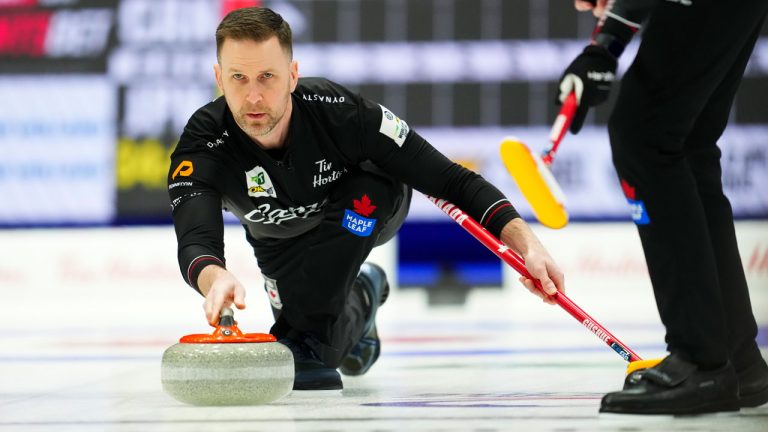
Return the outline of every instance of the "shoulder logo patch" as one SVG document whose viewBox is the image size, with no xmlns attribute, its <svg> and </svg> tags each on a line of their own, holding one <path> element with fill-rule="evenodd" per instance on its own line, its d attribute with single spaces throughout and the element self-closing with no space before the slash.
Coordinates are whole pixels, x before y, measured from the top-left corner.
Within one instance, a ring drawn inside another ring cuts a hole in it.
<svg viewBox="0 0 768 432">
<path fill-rule="evenodd" d="M 173 181 L 179 174 L 183 177 L 189 176 L 193 173 L 194 169 L 192 161 L 184 160 L 176 167 L 171 177 Z"/>
<path fill-rule="evenodd" d="M 269 176 L 264 168 L 258 165 L 245 173 L 248 190 L 248 195 L 252 197 L 269 197 L 276 198 L 276 191 Z"/>
<path fill-rule="evenodd" d="M 333 96 L 313 94 L 307 94 L 305 93 L 301 95 L 303 100 L 311 102 L 316 101 L 328 103 L 345 103 L 345 96 Z"/>
<path fill-rule="evenodd" d="M 384 106 L 380 105 L 382 112 L 382 119 L 379 132 L 393 140 L 398 146 L 402 146 L 406 138 L 409 131 L 409 126 L 405 121 L 400 119 Z"/>
<path fill-rule="evenodd" d="M 361 200 L 353 199 L 353 205 L 354 211 L 346 209 L 342 223 L 343 227 L 353 234 L 362 237 L 368 237 L 373 233 L 377 220 L 369 217 L 377 207 L 372 204 L 370 198 L 364 194 Z"/>
</svg>

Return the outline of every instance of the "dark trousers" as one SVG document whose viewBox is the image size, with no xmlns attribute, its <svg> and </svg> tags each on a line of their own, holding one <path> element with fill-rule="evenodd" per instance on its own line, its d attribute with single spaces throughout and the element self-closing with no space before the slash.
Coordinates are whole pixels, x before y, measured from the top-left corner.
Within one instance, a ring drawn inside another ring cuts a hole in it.
<svg viewBox="0 0 768 432">
<path fill-rule="evenodd" d="M 333 189 L 324 208 L 324 218 L 319 226 L 296 238 L 276 240 L 256 240 L 247 235 L 248 240 L 253 247 L 260 268 L 266 280 L 268 295 L 279 296 L 280 304 L 272 303 L 276 321 L 270 332 L 279 339 L 284 337 L 301 338 L 308 336 L 307 342 L 328 366 L 336 367 L 362 336 L 368 310 L 360 289 L 353 289 L 360 267 L 373 248 L 391 239 L 400 227 L 407 214 L 411 196 L 411 189 L 384 175 L 372 173 L 368 170 L 353 170 L 346 173 Z M 370 223 L 355 224 L 351 219 L 362 220 L 357 216 L 376 221 L 370 227 Z M 359 209 L 364 196 L 368 197 L 369 205 Z"/>
<path fill-rule="evenodd" d="M 694 0 L 691 5 L 661 1 L 651 14 L 637 56 L 622 80 L 617 102 L 608 124 L 614 163 L 628 197 L 644 204 L 647 220 L 640 219 L 638 227 L 660 316 L 666 328 L 666 340 L 669 351 L 679 353 L 702 365 L 714 366 L 732 360 L 738 369 L 757 360 L 760 354 L 755 341 L 757 331 L 735 235 L 731 205 L 723 192 L 718 140 L 726 126 L 732 102 L 768 10 L 768 2 L 764 0 L 725 2 L 713 0 Z"/>
</svg>

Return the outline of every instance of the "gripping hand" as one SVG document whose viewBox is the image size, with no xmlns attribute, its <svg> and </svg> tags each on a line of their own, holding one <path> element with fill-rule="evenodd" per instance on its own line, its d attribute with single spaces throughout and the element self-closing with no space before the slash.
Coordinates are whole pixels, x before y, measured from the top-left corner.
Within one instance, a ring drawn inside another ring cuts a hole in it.
<svg viewBox="0 0 768 432">
<path fill-rule="evenodd" d="M 617 59 L 602 46 L 591 45 L 586 47 L 582 53 L 574 59 L 572 63 L 568 66 L 560 80 L 559 89 L 558 104 L 562 103 L 571 92 L 575 92 L 578 106 L 569 130 L 574 134 L 579 133 L 589 109 L 606 101 L 610 93 L 611 86 L 614 80 L 617 67 Z"/>
</svg>

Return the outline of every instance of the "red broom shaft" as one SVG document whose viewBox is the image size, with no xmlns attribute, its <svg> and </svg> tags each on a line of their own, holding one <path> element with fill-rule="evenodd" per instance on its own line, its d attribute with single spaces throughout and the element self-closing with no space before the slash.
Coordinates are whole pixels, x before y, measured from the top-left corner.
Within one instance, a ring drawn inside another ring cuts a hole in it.
<svg viewBox="0 0 768 432">
<path fill-rule="evenodd" d="M 533 278 L 526 268 L 523 259 L 512 251 L 498 239 L 462 210 L 448 201 L 428 196 L 428 199 L 432 202 L 490 250 L 523 276 L 534 281 L 537 288 L 542 289 L 539 280 Z M 571 300 L 563 293 L 558 291 L 553 297 L 557 304 L 580 322 L 605 343 L 626 360 L 630 362 L 640 360 L 640 357 Z"/>
<path fill-rule="evenodd" d="M 550 165 L 559 146 L 573 119 L 576 110 L 578 106 L 575 93 L 571 93 L 564 102 L 550 132 L 550 137 L 551 145 L 549 150 L 545 151 L 542 160 L 548 167 Z"/>
</svg>

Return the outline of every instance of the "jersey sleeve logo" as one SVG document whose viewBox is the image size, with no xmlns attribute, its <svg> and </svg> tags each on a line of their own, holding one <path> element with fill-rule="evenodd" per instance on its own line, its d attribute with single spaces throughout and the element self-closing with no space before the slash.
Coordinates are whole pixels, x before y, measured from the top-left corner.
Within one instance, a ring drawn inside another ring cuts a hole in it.
<svg viewBox="0 0 768 432">
<path fill-rule="evenodd" d="M 378 219 L 368 218 L 377 207 L 372 204 L 370 199 L 366 193 L 360 200 L 353 199 L 353 205 L 354 211 L 346 209 L 342 222 L 342 226 L 347 230 L 353 234 L 362 237 L 369 237 L 373 232 Z"/>
<path fill-rule="evenodd" d="M 370 216 L 372 212 L 376 209 L 376 206 L 371 204 L 371 201 L 368 196 L 364 194 L 361 200 L 353 199 L 353 206 L 354 212 L 366 217 Z"/>
<path fill-rule="evenodd" d="M 637 225 L 648 225 L 651 221 L 646 208 L 644 201 L 637 199 L 635 187 L 631 186 L 625 179 L 621 179 L 621 186 L 629 205 L 632 219 Z"/>
<path fill-rule="evenodd" d="M 405 121 L 400 119 L 384 106 L 379 105 L 382 111 L 382 118 L 379 132 L 393 140 L 398 146 L 402 147 L 409 131 L 409 127 Z"/>
<path fill-rule="evenodd" d="M 269 197 L 276 198 L 277 194 L 269 176 L 263 167 L 257 165 L 253 168 L 245 173 L 248 190 L 248 195 L 252 197 Z"/>
<path fill-rule="evenodd" d="M 194 169 L 192 161 L 184 160 L 177 166 L 172 175 L 172 181 L 179 175 L 183 177 L 189 176 L 193 173 Z"/>
<path fill-rule="evenodd" d="M 272 306 L 276 309 L 280 310 L 283 306 L 279 293 L 276 280 L 264 276 L 265 284 L 265 288 L 267 292 L 269 300 Z"/>
</svg>

